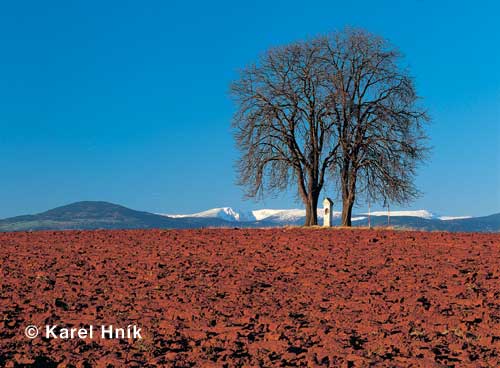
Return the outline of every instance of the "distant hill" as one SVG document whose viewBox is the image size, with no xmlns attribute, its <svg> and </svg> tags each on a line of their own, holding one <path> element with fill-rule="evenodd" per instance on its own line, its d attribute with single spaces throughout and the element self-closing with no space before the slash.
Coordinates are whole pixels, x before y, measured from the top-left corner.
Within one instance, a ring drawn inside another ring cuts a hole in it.
<svg viewBox="0 0 500 368">
<path fill-rule="evenodd" d="M 106 202 L 96 201 L 84 201 L 56 208 L 39 214 L 21 216 L 0 220 L 0 231 L 19 231 L 42 230 L 88 229 L 138 229 L 161 228 L 194 228 L 206 226 L 218 226 L 231 225 L 230 223 L 226 224 L 224 220 L 214 219 L 207 221 L 199 221 L 199 219 L 175 219 L 146 212 L 133 210 L 122 206 Z"/>
<path fill-rule="evenodd" d="M 140 229 L 163 228 L 183 229 L 209 227 L 273 227 L 289 225 L 302 225 L 305 217 L 305 211 L 300 209 L 282 210 L 263 209 L 250 212 L 241 212 L 228 207 L 219 208 L 188 215 L 162 215 L 133 210 L 122 206 L 106 202 L 94 201 L 84 201 L 60 207 L 38 214 L 21 216 L 0 220 L 0 232 L 15 231 L 90 229 Z M 400 211 L 391 213 L 390 225 L 399 228 L 461 232 L 500 232 L 500 214 L 481 217 L 458 218 L 441 216 L 437 216 L 428 211 Z M 382 212 L 374 212 L 371 217 L 371 226 L 387 226 L 387 216 Z M 368 226 L 367 214 L 353 215 L 353 226 Z M 340 213 L 335 212 L 333 225 L 340 225 Z M 318 209 L 319 222 L 322 223 L 322 210 Z"/>
<path fill-rule="evenodd" d="M 390 225 L 396 228 L 401 228 L 431 231 L 469 232 L 500 232 L 500 213 L 489 216 L 447 220 L 442 220 L 434 218 L 429 219 L 425 218 L 403 216 L 391 217 L 390 221 Z M 372 226 L 387 226 L 387 216 L 372 216 L 371 221 Z M 358 221 L 353 222 L 354 226 L 367 226 L 368 222 L 366 218 Z"/>
</svg>

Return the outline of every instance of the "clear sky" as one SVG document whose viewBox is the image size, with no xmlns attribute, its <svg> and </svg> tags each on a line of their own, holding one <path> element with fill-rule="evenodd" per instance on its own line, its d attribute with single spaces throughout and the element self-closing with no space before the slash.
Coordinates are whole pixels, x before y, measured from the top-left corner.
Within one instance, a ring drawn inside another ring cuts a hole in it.
<svg viewBox="0 0 500 368">
<path fill-rule="evenodd" d="M 430 162 L 420 169 L 417 184 L 425 194 L 409 208 L 431 210 L 444 215 L 483 215 L 500 212 L 500 29 L 498 22 L 500 7 L 498 1 L 432 1 L 428 0 L 390 1 L 197 1 L 11 1 L 0 4 L 0 217 L 34 213 L 79 200 L 105 200 L 138 209 L 169 213 L 185 213 L 223 206 L 247 209 L 266 207 L 289 208 L 300 206 L 293 192 L 261 202 L 243 201 L 241 189 L 235 185 L 234 162 L 237 156 L 229 127 L 234 107 L 228 95 L 228 85 L 236 77 L 238 69 L 253 61 L 267 48 L 350 26 L 363 28 L 388 39 L 402 51 L 433 119 L 429 132 L 434 149 Z"/>
</svg>

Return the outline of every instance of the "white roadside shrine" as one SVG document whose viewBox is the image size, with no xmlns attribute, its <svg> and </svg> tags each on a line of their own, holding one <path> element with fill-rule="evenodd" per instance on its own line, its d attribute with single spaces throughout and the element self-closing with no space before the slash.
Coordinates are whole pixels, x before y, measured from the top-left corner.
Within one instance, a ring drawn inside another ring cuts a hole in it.
<svg viewBox="0 0 500 368">
<path fill-rule="evenodd" d="M 333 202 L 330 198 L 326 197 L 323 201 L 324 213 L 324 217 L 323 226 L 326 227 L 331 227 L 332 225 L 332 212 Z"/>
</svg>

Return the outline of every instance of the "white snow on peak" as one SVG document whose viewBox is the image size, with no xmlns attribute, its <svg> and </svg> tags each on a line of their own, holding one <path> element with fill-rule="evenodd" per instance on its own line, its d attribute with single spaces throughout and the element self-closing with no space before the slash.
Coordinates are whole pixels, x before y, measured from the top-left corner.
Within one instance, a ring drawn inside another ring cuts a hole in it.
<svg viewBox="0 0 500 368">
<path fill-rule="evenodd" d="M 472 218 L 472 216 L 440 216 L 439 219 L 445 221 L 461 219 L 465 219 Z"/>
<path fill-rule="evenodd" d="M 190 214 L 174 214 L 176 215 L 167 214 L 163 215 L 168 217 L 179 218 L 193 217 L 200 218 L 219 218 L 228 221 L 236 222 L 243 221 L 256 221 L 251 212 L 245 212 L 236 210 L 230 207 L 221 207 L 207 210 L 202 212 Z"/>
<path fill-rule="evenodd" d="M 414 211 L 375 211 L 370 213 L 371 216 L 386 216 L 390 215 L 392 217 L 400 217 L 404 216 L 413 217 L 417 217 L 427 219 L 434 219 L 438 217 L 433 213 L 429 211 L 425 210 L 416 210 Z M 364 213 L 363 215 L 368 215 L 368 213 Z"/>
<path fill-rule="evenodd" d="M 298 219 L 304 217 L 306 213 L 305 209 L 291 209 L 287 210 L 283 209 L 262 209 L 258 210 L 251 211 L 257 221 L 264 220 L 271 217 L 273 218 L 287 220 L 291 220 Z"/>
<path fill-rule="evenodd" d="M 414 211 L 390 211 L 390 216 L 393 217 L 407 216 L 410 217 L 417 217 L 425 219 L 435 219 L 445 221 L 451 220 L 462 219 L 472 218 L 472 216 L 440 216 L 434 213 L 427 210 L 416 210 Z M 387 216 L 389 211 L 376 211 L 371 213 L 372 216 Z M 366 213 L 362 215 L 368 215 Z"/>
</svg>

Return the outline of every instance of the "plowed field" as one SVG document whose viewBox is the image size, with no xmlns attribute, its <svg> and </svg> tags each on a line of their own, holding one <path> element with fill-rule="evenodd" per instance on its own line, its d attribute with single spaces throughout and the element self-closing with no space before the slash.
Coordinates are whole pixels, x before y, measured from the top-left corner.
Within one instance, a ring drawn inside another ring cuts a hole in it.
<svg viewBox="0 0 500 368">
<path fill-rule="evenodd" d="M 261 230 L 221 229 L 174 231 L 88 231 L 9 233 L 0 234 L 0 366 L 81 367 L 146 367 L 150 366 L 185 367 L 268 367 L 291 366 L 329 367 L 500 367 L 500 235 L 376 230 L 335 230 L 290 228 Z M 142 329 L 142 339 L 47 338 L 43 332 L 46 325 L 83 328 L 105 325 L 123 326 L 136 325 Z M 41 334 L 30 340 L 24 334 L 27 325 L 37 325 Z"/>
</svg>

